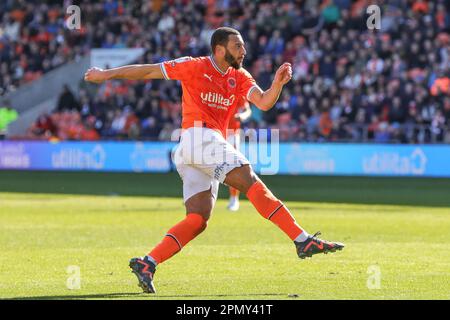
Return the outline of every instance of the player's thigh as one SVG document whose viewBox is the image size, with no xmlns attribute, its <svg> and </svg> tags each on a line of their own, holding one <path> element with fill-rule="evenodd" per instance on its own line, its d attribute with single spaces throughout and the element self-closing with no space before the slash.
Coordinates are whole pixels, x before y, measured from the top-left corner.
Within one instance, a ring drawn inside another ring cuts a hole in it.
<svg viewBox="0 0 450 320">
<path fill-rule="evenodd" d="M 209 218 L 216 201 L 219 187 L 219 182 L 215 180 L 197 168 L 190 165 L 178 164 L 177 169 L 183 181 L 183 197 L 187 213 L 196 213 L 202 215 L 205 219 Z"/>
<path fill-rule="evenodd" d="M 228 173 L 236 168 L 242 167 L 250 164 L 247 158 L 243 154 L 227 141 L 218 133 L 209 129 L 211 134 L 209 142 L 206 138 L 204 143 L 198 145 L 195 151 L 203 156 L 202 161 L 194 162 L 193 165 L 209 176 L 213 178 L 221 183 L 225 183 L 225 179 Z"/>
<path fill-rule="evenodd" d="M 249 164 L 246 164 L 239 167 L 233 169 L 227 173 L 225 178 L 224 183 L 239 190 L 239 191 L 246 194 L 248 190 L 255 182 L 260 180 Z"/>
</svg>

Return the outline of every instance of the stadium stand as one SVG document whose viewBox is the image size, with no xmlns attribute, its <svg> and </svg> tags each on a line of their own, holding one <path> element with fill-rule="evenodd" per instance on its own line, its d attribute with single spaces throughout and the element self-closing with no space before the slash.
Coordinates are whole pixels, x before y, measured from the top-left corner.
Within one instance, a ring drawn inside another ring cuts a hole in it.
<svg viewBox="0 0 450 320">
<path fill-rule="evenodd" d="M 217 26 L 228 25 L 241 30 L 248 52 L 244 65 L 253 75 L 262 88 L 267 88 L 276 67 L 284 61 L 292 62 L 294 75 L 275 107 L 266 114 L 255 109 L 251 118 L 243 128 L 278 128 L 283 141 L 328 141 L 434 143 L 450 142 L 450 1 L 398 0 L 376 2 L 382 7 L 382 30 L 369 31 L 366 25 L 368 0 L 247 1 L 232 0 L 170 1 L 72 1 L 82 9 L 82 29 L 76 31 L 64 29 L 64 12 L 59 1 L 43 1 L 39 5 L 24 1 L 7 0 L 0 3 L 0 91 L 6 93 L 67 62 L 89 53 L 90 48 L 145 48 L 146 52 L 136 63 L 156 63 L 185 55 L 196 56 L 209 54 L 209 36 Z M 72 140 L 125 139 L 168 140 L 172 131 L 180 126 L 181 90 L 178 83 L 173 81 L 110 81 L 98 87 L 82 84 L 76 95 L 64 88 L 54 113 L 40 116 L 28 131 L 28 138 Z"/>
</svg>

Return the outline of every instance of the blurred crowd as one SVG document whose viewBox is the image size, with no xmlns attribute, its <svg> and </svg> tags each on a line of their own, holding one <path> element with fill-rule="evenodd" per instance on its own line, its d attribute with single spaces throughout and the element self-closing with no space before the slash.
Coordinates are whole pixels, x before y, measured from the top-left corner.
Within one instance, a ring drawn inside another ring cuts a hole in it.
<svg viewBox="0 0 450 320">
<path fill-rule="evenodd" d="M 402 0 L 380 1 L 318 0 L 266 1 L 223 0 L 122 1 L 118 0 L 90 1 L 66 1 L 65 5 L 78 4 L 82 11 L 82 29 L 76 31 L 64 29 L 64 15 L 60 1 L 43 1 L 38 5 L 16 0 L 7 0 L 0 3 L 0 90 L 7 92 L 66 62 L 88 53 L 91 48 L 144 48 L 147 52 L 135 63 L 156 63 L 187 55 L 196 56 L 209 54 L 209 38 L 215 28 L 224 25 L 231 26 L 240 30 L 246 43 L 247 54 L 244 64 L 264 90 L 269 88 L 275 69 L 286 60 L 293 64 L 293 79 L 285 88 L 279 101 L 271 111 L 263 113 L 253 107 L 252 117 L 244 124 L 244 128 L 279 128 L 281 139 L 287 141 L 364 141 L 413 143 L 450 142 L 450 1 Z M 30 136 L 50 138 L 82 140 L 109 139 L 137 139 L 168 140 L 172 131 L 180 126 L 181 89 L 176 81 L 110 81 L 100 86 L 83 84 L 75 95 L 66 87 L 53 114 L 41 116 L 29 130 Z M 375 3 L 381 7 L 381 30 L 368 30 L 366 7 Z"/>
</svg>

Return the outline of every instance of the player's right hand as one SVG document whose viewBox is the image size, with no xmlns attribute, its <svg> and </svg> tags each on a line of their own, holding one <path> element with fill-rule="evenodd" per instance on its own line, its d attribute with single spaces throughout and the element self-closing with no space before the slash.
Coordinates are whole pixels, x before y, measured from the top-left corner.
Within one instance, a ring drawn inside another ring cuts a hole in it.
<svg viewBox="0 0 450 320">
<path fill-rule="evenodd" d="M 103 82 L 107 80 L 106 71 L 100 68 L 94 67 L 93 68 L 89 68 L 86 72 L 84 76 L 84 80 L 87 81 L 95 83 L 99 83 Z"/>
<path fill-rule="evenodd" d="M 280 66 L 276 72 L 275 76 L 273 81 L 282 85 L 284 85 L 291 80 L 292 76 L 292 68 L 290 63 L 284 63 L 284 64 Z"/>
</svg>

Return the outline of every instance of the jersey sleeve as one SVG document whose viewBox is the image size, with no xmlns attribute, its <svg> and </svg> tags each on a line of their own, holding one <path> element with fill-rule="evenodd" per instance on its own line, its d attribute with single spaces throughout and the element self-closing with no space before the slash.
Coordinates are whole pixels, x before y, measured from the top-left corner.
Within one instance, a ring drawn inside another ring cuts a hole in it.
<svg viewBox="0 0 450 320">
<path fill-rule="evenodd" d="M 191 77 L 193 71 L 195 67 L 197 60 L 189 56 L 185 56 L 187 57 L 183 57 L 176 59 L 167 61 L 160 63 L 160 67 L 165 79 L 168 80 L 178 80 L 182 81 L 190 77 Z"/>
<path fill-rule="evenodd" d="M 254 89 L 259 88 L 255 80 L 252 76 L 247 70 L 243 69 L 240 73 L 241 74 L 240 89 L 240 95 L 246 99 L 248 101 L 249 101 L 249 97 L 251 93 Z"/>
</svg>

